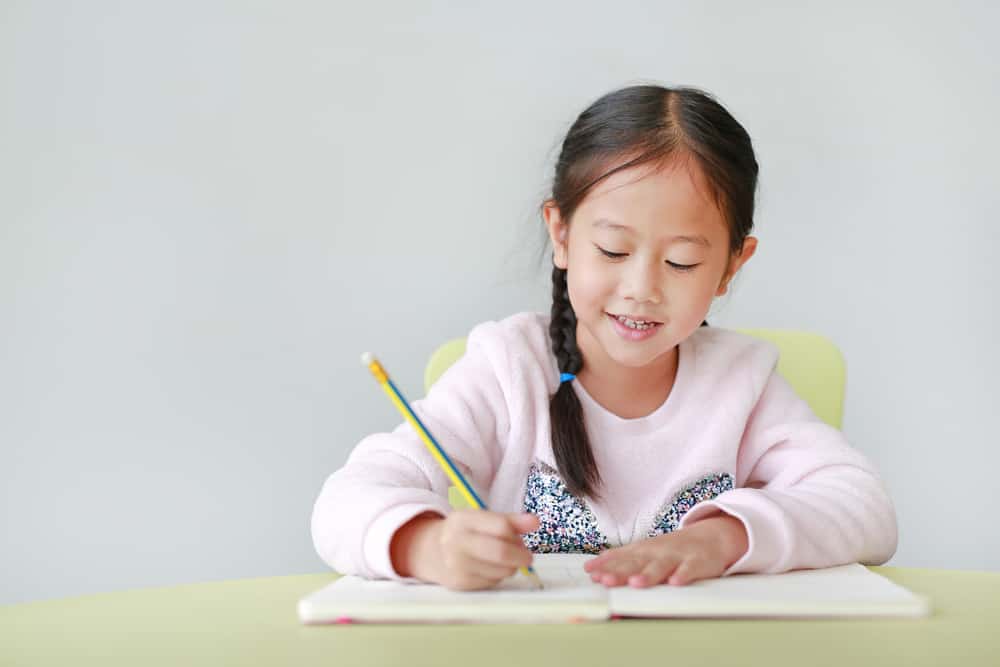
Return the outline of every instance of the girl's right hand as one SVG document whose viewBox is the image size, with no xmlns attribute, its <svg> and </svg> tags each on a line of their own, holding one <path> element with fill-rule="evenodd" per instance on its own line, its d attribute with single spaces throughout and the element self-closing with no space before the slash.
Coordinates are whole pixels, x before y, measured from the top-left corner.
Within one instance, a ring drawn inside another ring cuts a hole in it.
<svg viewBox="0 0 1000 667">
<path fill-rule="evenodd" d="M 423 514 L 412 519 L 397 530 L 390 543 L 390 557 L 398 574 L 440 584 L 454 590 L 473 590 L 489 588 L 515 573 L 517 569 L 532 564 L 532 554 L 522 541 L 521 535 L 536 530 L 539 525 L 538 517 L 529 513 L 500 513 L 483 510 L 465 509 L 452 511 L 447 517 L 431 513 Z"/>
</svg>

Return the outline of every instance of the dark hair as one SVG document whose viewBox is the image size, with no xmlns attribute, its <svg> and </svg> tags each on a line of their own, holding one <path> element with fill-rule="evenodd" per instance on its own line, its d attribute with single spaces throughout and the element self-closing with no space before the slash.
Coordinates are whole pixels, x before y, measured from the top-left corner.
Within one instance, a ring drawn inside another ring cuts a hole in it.
<svg viewBox="0 0 1000 667">
<path fill-rule="evenodd" d="M 589 191 L 604 179 L 621 170 L 648 163 L 665 164 L 670 158 L 689 157 L 705 176 L 710 193 L 728 225 L 731 252 L 739 252 L 753 225 L 753 213 L 758 171 L 751 140 L 744 128 L 709 94 L 693 88 L 669 88 L 653 85 L 636 85 L 603 95 L 579 115 L 565 136 L 555 169 L 551 201 L 559 210 L 561 220 L 568 222 Z M 586 431 L 580 402 L 569 383 L 561 383 L 550 401 L 553 455 L 558 468 L 571 494 L 597 497 L 601 480 Z M 560 372 L 577 374 L 584 362 L 576 343 L 576 316 L 569 300 L 566 271 L 553 266 L 550 339 Z"/>
</svg>

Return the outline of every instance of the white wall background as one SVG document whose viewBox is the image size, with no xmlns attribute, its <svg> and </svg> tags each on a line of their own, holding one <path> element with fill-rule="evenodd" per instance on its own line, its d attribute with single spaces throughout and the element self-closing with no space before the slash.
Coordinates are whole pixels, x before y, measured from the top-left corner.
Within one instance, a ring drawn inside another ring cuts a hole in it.
<svg viewBox="0 0 1000 667">
<path fill-rule="evenodd" d="M 576 114 L 607 90 L 641 81 L 700 86 L 714 93 L 751 132 L 762 168 L 757 226 L 762 248 L 711 320 L 717 325 L 803 328 L 823 332 L 840 345 L 850 364 L 844 431 L 882 470 L 899 508 L 900 544 L 893 565 L 1000 570 L 997 471 L 1000 467 L 997 232 L 1000 93 L 1000 9 L 988 3 L 788 3 L 780 8 L 740 2 L 492 3 L 459 3 L 6 2 L 0 18 L 0 603 L 183 582 L 321 571 L 307 531 L 311 506 L 323 480 L 364 434 L 394 426 L 399 419 L 357 360 L 361 351 L 376 351 L 411 398 L 421 395 L 423 363 L 436 344 L 486 319 L 548 306 L 548 273 L 536 260 L 542 233 L 534 210 L 546 192 L 557 147 Z"/>
</svg>

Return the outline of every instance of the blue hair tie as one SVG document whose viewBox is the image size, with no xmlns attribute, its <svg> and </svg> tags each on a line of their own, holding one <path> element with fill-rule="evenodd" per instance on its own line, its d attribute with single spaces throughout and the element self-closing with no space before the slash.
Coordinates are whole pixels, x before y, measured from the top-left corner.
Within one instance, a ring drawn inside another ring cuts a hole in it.
<svg viewBox="0 0 1000 667">
<path fill-rule="evenodd" d="M 577 376 L 571 373 L 561 373 L 560 378 L 560 385 L 564 382 L 571 381 Z"/>
</svg>

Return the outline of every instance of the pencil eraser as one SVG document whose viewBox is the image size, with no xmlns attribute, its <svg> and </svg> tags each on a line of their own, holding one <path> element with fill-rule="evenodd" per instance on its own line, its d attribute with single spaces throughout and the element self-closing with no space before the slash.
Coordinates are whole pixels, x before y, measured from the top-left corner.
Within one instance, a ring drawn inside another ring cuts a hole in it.
<svg viewBox="0 0 1000 667">
<path fill-rule="evenodd" d="M 373 357 L 370 352 L 366 352 L 361 355 L 361 360 L 364 365 L 370 365 L 373 359 Z"/>
<path fill-rule="evenodd" d="M 353 620 L 349 617 L 340 617 L 335 620 L 335 624 L 352 624 Z"/>
</svg>

